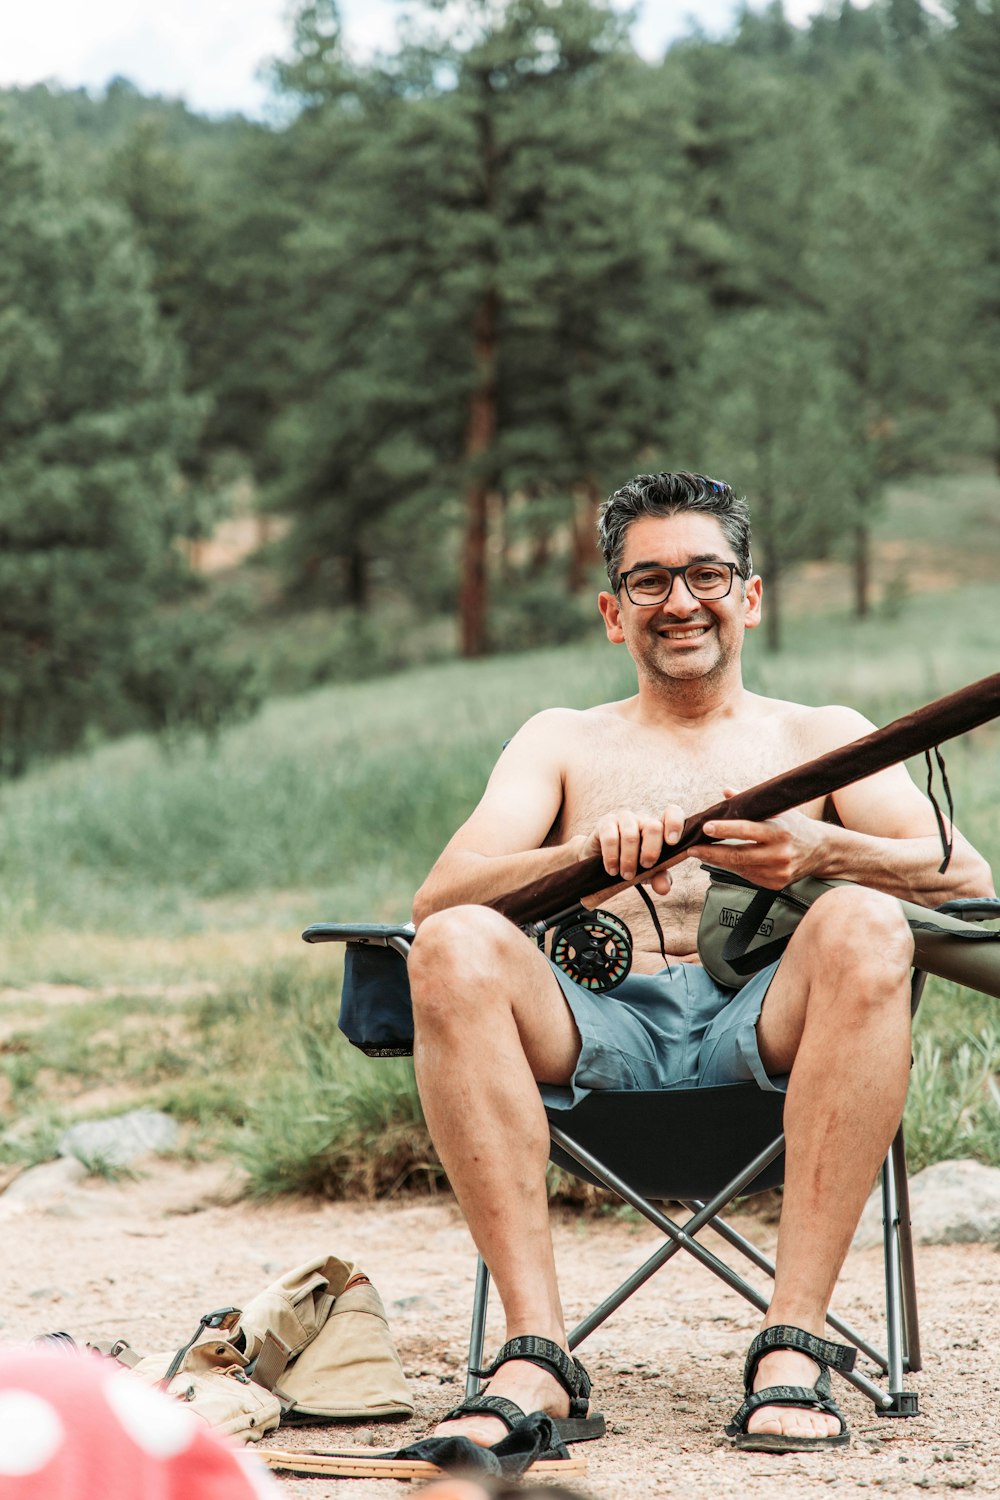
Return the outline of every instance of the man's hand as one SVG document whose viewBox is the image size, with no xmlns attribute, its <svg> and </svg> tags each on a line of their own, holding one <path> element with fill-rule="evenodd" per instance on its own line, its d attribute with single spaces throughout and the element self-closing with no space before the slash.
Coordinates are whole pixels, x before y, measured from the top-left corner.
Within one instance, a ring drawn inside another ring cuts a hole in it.
<svg viewBox="0 0 1000 1500">
<path fill-rule="evenodd" d="M 742 840 L 739 844 L 697 844 L 688 849 L 689 856 L 722 869 L 731 870 L 755 884 L 776 890 L 820 870 L 827 826 L 793 809 L 766 821 L 734 820 L 712 820 L 704 825 L 704 833 L 713 838 Z M 734 788 L 724 788 L 724 797 L 736 795 Z"/>
<path fill-rule="evenodd" d="M 578 855 L 580 862 L 599 854 L 609 875 L 632 881 L 643 869 L 654 865 L 663 857 L 664 847 L 677 842 L 685 821 L 684 813 L 677 805 L 669 804 L 661 815 L 635 812 L 629 809 L 622 809 L 604 816 L 592 833 L 583 840 Z M 668 871 L 661 871 L 649 882 L 656 894 L 665 895 L 670 890 L 671 878 Z"/>
</svg>

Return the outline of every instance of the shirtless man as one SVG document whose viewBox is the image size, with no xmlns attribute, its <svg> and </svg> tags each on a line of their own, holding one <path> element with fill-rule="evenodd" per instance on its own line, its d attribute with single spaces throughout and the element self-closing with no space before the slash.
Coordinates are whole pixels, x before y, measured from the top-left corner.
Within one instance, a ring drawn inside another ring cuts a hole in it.
<svg viewBox="0 0 1000 1500">
<path fill-rule="evenodd" d="M 485 1391 L 437 1429 L 493 1445 L 518 1413 L 540 1410 L 565 1421 L 569 1436 L 591 1436 L 604 1429 L 588 1410 L 589 1382 L 560 1356 L 567 1344 L 549 1234 L 545 1181 L 549 1136 L 538 1085 L 555 1085 L 567 1104 L 594 1088 L 672 1087 L 755 1079 L 761 1088 L 785 1088 L 786 1173 L 773 1299 L 755 1344 L 751 1388 L 802 1387 L 794 1404 L 743 1404 L 733 1421 L 738 1445 L 802 1449 L 837 1445 L 849 1440 L 812 1353 L 835 1363 L 837 1346 L 823 1340 L 826 1308 L 866 1198 L 902 1115 L 909 1071 L 911 937 L 893 895 L 932 906 L 951 898 L 992 893 L 990 868 L 958 833 L 945 875 L 933 809 L 900 765 L 769 821 L 706 824 L 706 835 L 741 842 L 694 847 L 686 861 L 651 880 L 671 962 L 665 966 L 649 917 L 633 889 L 606 903 L 626 921 L 636 941 L 632 973 L 616 989 L 596 996 L 572 982 L 516 926 L 481 904 L 600 851 L 609 876 L 631 879 L 678 836 L 686 815 L 854 739 L 873 727 L 850 707 L 811 708 L 750 693 L 741 682 L 742 635 L 761 621 L 762 581 L 751 569 L 748 508 L 728 486 L 696 474 L 641 475 L 609 497 L 599 526 L 611 587 L 598 598 L 609 641 L 625 645 L 638 670 L 637 695 L 582 711 L 552 708 L 526 722 L 501 755 L 480 804 L 444 850 L 415 899 L 417 934 L 409 960 L 418 1082 L 429 1128 L 454 1191 L 504 1304 L 508 1340 L 532 1334 L 537 1342 L 508 1349 Z M 695 938 L 706 885 L 701 859 L 775 889 L 808 874 L 856 883 L 824 894 L 803 919 L 783 957 L 736 992 L 719 988 L 698 964 Z"/>
</svg>

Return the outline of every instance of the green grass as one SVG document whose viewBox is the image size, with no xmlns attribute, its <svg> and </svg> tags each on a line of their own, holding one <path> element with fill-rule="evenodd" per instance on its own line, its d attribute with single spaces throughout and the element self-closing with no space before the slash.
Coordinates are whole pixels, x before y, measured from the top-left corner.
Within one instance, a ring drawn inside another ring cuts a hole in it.
<svg viewBox="0 0 1000 1500">
<path fill-rule="evenodd" d="M 633 691 L 633 677 L 624 653 L 599 642 L 473 663 L 451 663 L 372 683 L 333 687 L 268 705 L 252 723 L 229 731 L 215 746 L 194 740 L 168 753 L 146 739 L 135 737 L 62 762 L 5 788 L 1 804 L 0 911 L 7 940 L 63 932 L 178 938 L 296 922 L 320 915 L 401 917 L 410 895 L 452 827 L 470 811 L 503 741 L 535 710 L 553 702 L 575 707 Z M 747 682 L 758 690 L 807 702 L 846 701 L 880 722 L 995 669 L 994 599 L 984 588 L 913 601 L 902 618 L 888 620 L 802 619 L 795 624 L 795 654 L 767 657 L 758 638 L 748 641 Z M 86 975 L 86 961 L 57 940 L 40 959 L 37 972 L 69 981 Z M 963 793 L 971 798 L 982 779 L 976 747 L 997 731 L 985 728 L 951 750 L 956 767 L 977 766 Z M 283 892 L 277 911 L 254 897 Z"/>
<path fill-rule="evenodd" d="M 591 636 L 580 644 L 467 663 L 453 661 L 271 701 L 256 718 L 208 744 L 193 739 L 165 749 L 138 736 L 48 766 L 2 789 L 0 803 L 0 983 L 19 992 L 0 996 L 0 1125 L 17 1117 L 24 1123 L 16 1151 L 38 1153 L 60 1121 L 109 1110 L 109 1090 L 128 1107 L 143 1102 L 168 1108 L 187 1123 L 195 1150 L 236 1150 L 259 1190 L 379 1191 L 436 1180 L 408 1067 L 370 1063 L 337 1035 L 338 949 L 305 949 L 297 935 L 310 920 L 405 919 L 413 891 L 451 831 L 473 807 L 502 743 L 533 712 L 548 705 L 582 706 L 632 693 L 635 679 L 625 653 L 604 643 L 596 613 Z M 809 703 L 850 702 L 879 724 L 997 668 L 996 582 L 1000 569 L 1000 485 L 985 476 L 959 476 L 894 491 L 881 530 L 898 544 L 879 574 L 873 618 L 858 623 L 846 611 L 846 570 L 826 566 L 820 586 L 795 586 L 785 653 L 768 657 L 759 631 L 748 637 L 745 665 L 750 688 Z M 922 1004 L 909 1118 L 916 1160 L 966 1152 L 1000 1164 L 996 1079 L 1000 1066 L 997 1004 L 934 981 Z M 1000 870 L 1000 726 L 993 723 L 945 747 L 959 825 Z M 967 550 L 969 583 L 959 590 L 953 581 Z M 950 585 L 919 593 L 904 579 Z M 39 987 L 84 985 L 83 997 Z"/>
</svg>

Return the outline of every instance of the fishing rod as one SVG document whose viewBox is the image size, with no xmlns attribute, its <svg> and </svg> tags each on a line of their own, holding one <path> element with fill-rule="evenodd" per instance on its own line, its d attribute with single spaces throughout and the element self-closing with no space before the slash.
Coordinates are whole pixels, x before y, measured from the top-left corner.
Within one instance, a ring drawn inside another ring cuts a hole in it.
<svg viewBox="0 0 1000 1500">
<path fill-rule="evenodd" d="M 679 838 L 665 857 L 630 880 L 615 880 L 607 873 L 600 854 L 572 863 L 487 903 L 521 927 L 537 921 L 551 926 L 554 915 L 567 914 L 582 905 L 593 906 L 627 888 L 648 881 L 652 875 L 679 862 L 696 842 L 713 842 L 703 834 L 704 823 L 717 820 L 765 821 L 815 798 L 823 797 L 913 756 L 930 752 L 942 743 L 1000 716 L 1000 673 L 995 673 L 934 701 L 862 737 L 755 786 L 727 798 L 687 818 Z"/>
</svg>

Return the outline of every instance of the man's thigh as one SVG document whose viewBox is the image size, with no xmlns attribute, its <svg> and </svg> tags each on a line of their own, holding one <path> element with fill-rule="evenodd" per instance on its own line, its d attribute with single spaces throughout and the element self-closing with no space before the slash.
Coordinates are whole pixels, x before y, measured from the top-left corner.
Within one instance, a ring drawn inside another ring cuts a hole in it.
<svg viewBox="0 0 1000 1500">
<path fill-rule="evenodd" d="M 899 992 L 905 1001 L 905 983 L 913 948 L 897 903 L 881 893 L 854 886 L 840 886 L 821 896 L 794 932 L 769 987 L 757 1025 L 758 1049 L 768 1073 L 789 1073 L 798 1051 L 811 998 L 819 992 L 836 1001 L 845 1012 L 854 994 L 872 990 Z"/>
<path fill-rule="evenodd" d="M 796 1055 L 804 1027 L 807 1002 L 813 966 L 805 951 L 805 945 L 796 943 L 797 932 L 781 960 L 772 978 L 762 1005 L 756 1027 L 757 1049 L 767 1074 L 789 1074 Z"/>
<path fill-rule="evenodd" d="M 506 979 L 511 988 L 513 1016 L 525 1055 L 536 1081 L 559 1085 L 569 1084 L 580 1056 L 581 1039 L 573 1014 L 550 962 L 541 950 L 526 936 L 524 936 L 525 949 L 518 946 L 517 959 Z"/>
<path fill-rule="evenodd" d="M 512 1019 L 522 1049 L 535 1078 L 561 1083 L 571 1076 L 581 1044 L 573 1020 L 547 957 L 530 938 L 494 911 L 480 905 L 460 905 L 429 915 L 420 925 L 408 963 L 418 1049 L 431 1027 L 456 1028 L 463 1043 L 477 1048 L 484 1066 L 491 1066 L 502 1037 L 510 1044 L 509 1024 Z"/>
</svg>

